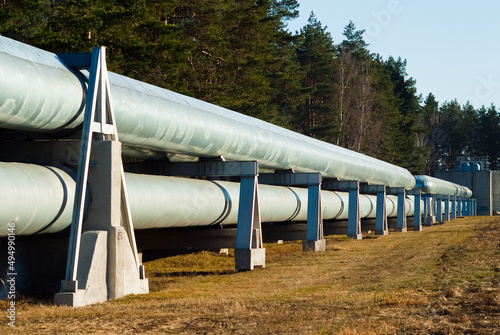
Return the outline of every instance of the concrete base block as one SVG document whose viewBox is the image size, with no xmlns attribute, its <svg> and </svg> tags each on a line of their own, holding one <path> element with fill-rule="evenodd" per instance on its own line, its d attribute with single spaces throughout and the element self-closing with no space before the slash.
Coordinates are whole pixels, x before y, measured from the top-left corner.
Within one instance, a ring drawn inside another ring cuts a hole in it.
<svg viewBox="0 0 500 335">
<path fill-rule="evenodd" d="M 424 222 L 422 224 L 425 226 L 432 226 L 433 223 L 438 221 L 436 221 L 436 217 L 435 215 L 431 215 L 426 217 L 425 216 Z"/>
<path fill-rule="evenodd" d="M 82 234 L 79 256 L 79 260 L 77 272 L 77 280 L 71 290 L 73 292 L 60 292 L 55 295 L 54 300 L 56 305 L 65 305 L 74 307 L 78 307 L 106 301 L 108 297 L 108 290 L 106 278 L 107 256 L 107 241 L 108 233 L 105 231 L 88 231 Z M 69 287 L 71 285 L 64 285 Z"/>
<path fill-rule="evenodd" d="M 111 227 L 109 231 L 109 256 L 108 269 L 109 291 L 109 299 L 115 299 L 131 294 L 143 294 L 149 292 L 148 279 L 142 279 L 136 264 L 126 231 L 124 227 Z"/>
<path fill-rule="evenodd" d="M 389 235 L 389 232 L 386 230 L 377 230 L 376 232 L 375 230 L 375 235 L 382 236 Z"/>
<path fill-rule="evenodd" d="M 306 252 L 314 252 L 325 251 L 326 249 L 326 242 L 325 238 L 320 240 L 304 240 L 303 243 L 303 251 Z"/>
<path fill-rule="evenodd" d="M 265 268 L 265 248 L 256 248 L 252 249 L 235 249 L 235 268 L 238 270 L 253 270 L 256 266 Z"/>
<path fill-rule="evenodd" d="M 54 303 L 59 306 L 82 307 L 88 305 L 85 301 L 85 290 L 79 290 L 76 292 L 60 292 L 54 295 Z"/>
<path fill-rule="evenodd" d="M 413 226 L 413 231 L 422 231 L 423 230 L 422 226 Z"/>
<path fill-rule="evenodd" d="M 362 238 L 362 234 L 348 234 L 347 237 L 350 238 L 358 240 L 361 240 Z"/>
<path fill-rule="evenodd" d="M 398 232 L 407 232 L 407 228 L 395 228 L 395 231 Z"/>
</svg>

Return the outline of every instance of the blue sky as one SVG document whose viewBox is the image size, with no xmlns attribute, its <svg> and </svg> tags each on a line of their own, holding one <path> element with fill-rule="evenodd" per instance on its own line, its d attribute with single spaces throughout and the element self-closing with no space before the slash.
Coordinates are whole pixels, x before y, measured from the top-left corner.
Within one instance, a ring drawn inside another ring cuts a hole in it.
<svg viewBox="0 0 500 335">
<path fill-rule="evenodd" d="M 366 29 L 365 38 L 369 43 L 369 50 L 374 53 L 380 53 L 385 60 L 390 56 L 407 59 L 407 73 L 417 81 L 418 94 L 425 96 L 431 91 L 440 103 L 456 99 L 461 105 L 469 100 L 476 108 L 493 103 L 500 109 L 500 1 L 496 0 L 369 0 L 299 0 L 300 17 L 288 23 L 288 29 L 295 32 L 305 25 L 312 11 L 332 35 L 336 44 L 343 39 L 342 33 L 349 20 L 353 21 L 359 30 Z"/>
</svg>

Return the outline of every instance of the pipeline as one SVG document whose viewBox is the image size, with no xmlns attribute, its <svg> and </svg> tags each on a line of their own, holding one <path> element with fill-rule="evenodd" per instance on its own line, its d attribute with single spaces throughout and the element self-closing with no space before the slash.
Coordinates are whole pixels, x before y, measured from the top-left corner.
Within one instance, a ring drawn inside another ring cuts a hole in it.
<svg viewBox="0 0 500 335">
<path fill-rule="evenodd" d="M 239 199 L 239 183 L 220 181 L 211 181 L 174 177 L 156 176 L 125 173 L 131 213 L 135 229 L 207 226 L 217 224 L 224 226 L 237 224 Z M 0 236 L 7 236 L 8 223 L 16 222 L 16 235 L 30 235 L 40 233 L 55 233 L 61 231 L 70 225 L 72 214 L 75 189 L 75 184 L 70 169 L 21 163 L 0 163 Z M 305 188 L 259 185 L 260 210 L 263 222 L 307 221 L 308 192 Z M 328 191 L 322 191 L 321 196 L 323 217 L 328 220 L 348 218 L 349 193 Z M 375 218 L 376 196 L 362 194 L 359 198 L 361 218 Z M 398 197 L 388 195 L 386 209 L 388 217 L 396 217 Z M 413 199 L 406 199 L 407 216 L 413 216 Z"/>
<path fill-rule="evenodd" d="M 420 189 L 423 193 L 432 194 L 448 195 L 453 196 L 464 197 L 468 198 L 472 197 L 472 191 L 467 187 L 450 182 L 440 179 L 424 175 L 418 175 L 414 177 L 416 181 L 415 185 L 415 189 Z"/>
<path fill-rule="evenodd" d="M 260 167 L 270 170 L 281 169 L 294 169 L 298 172 L 320 172 L 325 177 L 337 178 L 341 180 L 357 180 L 367 183 L 412 189 L 416 181 L 407 170 L 380 160 L 311 138 L 236 112 L 109 72 L 112 100 L 120 139 L 124 146 L 124 154 L 147 156 L 160 153 L 172 160 L 199 157 L 223 157 L 227 160 L 257 160 Z M 86 90 L 83 77 L 84 72 L 73 72 L 64 66 L 55 54 L 0 36 L 0 128 L 56 133 L 62 130 L 74 129 L 81 123 Z"/>
</svg>

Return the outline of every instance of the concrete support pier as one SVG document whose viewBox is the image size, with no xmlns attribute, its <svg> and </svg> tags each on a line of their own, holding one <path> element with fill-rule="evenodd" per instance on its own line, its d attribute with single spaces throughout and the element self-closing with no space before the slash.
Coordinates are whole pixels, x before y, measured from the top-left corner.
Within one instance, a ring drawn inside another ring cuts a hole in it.
<svg viewBox="0 0 500 335">
<path fill-rule="evenodd" d="M 96 166 L 89 170 L 89 185 L 93 190 L 93 200 L 85 226 L 85 230 L 81 236 L 76 280 L 62 280 L 61 291 L 55 295 L 54 300 L 57 305 L 65 305 L 77 307 L 103 302 L 109 299 L 115 299 L 130 294 L 141 294 L 149 292 L 148 280 L 144 278 L 144 268 L 138 264 L 131 246 L 128 232 L 121 224 L 121 143 L 114 141 L 94 142 L 91 159 L 96 162 Z"/>
</svg>

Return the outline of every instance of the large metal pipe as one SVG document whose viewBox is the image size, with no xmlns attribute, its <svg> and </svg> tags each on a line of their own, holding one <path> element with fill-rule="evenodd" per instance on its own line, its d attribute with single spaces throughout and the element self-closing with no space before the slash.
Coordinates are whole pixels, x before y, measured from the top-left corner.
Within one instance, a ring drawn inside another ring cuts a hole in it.
<svg viewBox="0 0 500 335">
<path fill-rule="evenodd" d="M 228 225 L 236 224 L 239 204 L 239 184 L 231 182 L 198 180 L 185 178 L 144 175 L 126 173 L 126 180 L 131 210 L 135 229 L 204 226 L 215 224 Z M 70 225 L 72 214 L 75 184 L 68 170 L 59 168 L 19 163 L 0 163 L 0 236 L 6 236 L 8 232 L 8 223 L 15 222 L 17 235 L 29 235 L 39 233 L 57 233 Z M 307 221 L 308 190 L 304 188 L 294 188 L 279 186 L 259 185 L 260 208 L 263 222 Z M 322 211 L 324 219 L 348 219 L 349 197 L 347 193 L 327 191 L 322 191 Z M 376 196 L 368 195 L 359 195 L 361 218 L 375 218 Z M 396 216 L 397 197 L 388 195 L 386 207 L 388 216 Z M 411 206 L 406 214 L 414 215 Z"/>
<path fill-rule="evenodd" d="M 176 155 L 195 157 L 210 157 L 223 156 L 228 160 L 257 160 L 260 167 L 267 169 L 294 169 L 298 172 L 321 172 L 323 176 L 412 189 L 415 183 L 413 176 L 405 169 L 337 146 L 313 139 L 245 115 L 119 75 L 110 72 L 111 92 L 120 140 L 127 146 L 146 153 L 160 152 L 174 159 Z M 73 128 L 81 123 L 85 87 L 78 78 L 82 74 L 75 75 L 62 64 L 56 55 L 0 36 L 0 127 L 5 128 L 47 132 Z"/>
<path fill-rule="evenodd" d="M 424 175 L 419 175 L 415 176 L 416 182 L 415 189 L 420 189 L 423 193 L 432 194 L 448 195 L 453 196 L 465 197 L 469 198 L 472 197 L 472 191 L 468 188 L 464 186 L 440 179 Z"/>
</svg>

